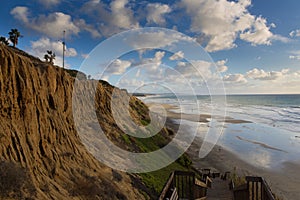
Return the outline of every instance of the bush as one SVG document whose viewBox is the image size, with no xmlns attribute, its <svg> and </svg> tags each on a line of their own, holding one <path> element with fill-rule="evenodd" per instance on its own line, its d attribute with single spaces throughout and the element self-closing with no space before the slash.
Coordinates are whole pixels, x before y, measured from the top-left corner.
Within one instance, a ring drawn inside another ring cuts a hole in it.
<svg viewBox="0 0 300 200">
<path fill-rule="evenodd" d="M 36 190 L 33 184 L 29 174 L 27 170 L 19 165 L 13 162 L 1 161 L 0 164 L 0 197 L 5 198 L 24 199 L 28 199 L 28 197 L 34 197 L 36 194 Z"/>
</svg>

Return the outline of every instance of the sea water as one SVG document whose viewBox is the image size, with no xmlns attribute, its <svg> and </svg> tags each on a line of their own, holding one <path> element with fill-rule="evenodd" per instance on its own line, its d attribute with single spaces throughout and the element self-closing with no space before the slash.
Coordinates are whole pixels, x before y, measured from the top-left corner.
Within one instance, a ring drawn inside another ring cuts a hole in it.
<svg viewBox="0 0 300 200">
<path fill-rule="evenodd" d="M 224 97 L 216 96 L 212 97 L 203 95 L 199 96 L 193 96 L 185 95 L 177 96 L 166 94 L 148 96 L 141 99 L 147 103 L 158 103 L 174 105 L 174 112 L 190 114 L 212 114 L 212 109 L 214 114 L 224 114 L 224 105 L 226 105 L 226 116 L 239 120 L 251 121 L 253 123 L 241 123 L 233 124 L 229 123 L 223 124 L 224 129 L 222 134 L 218 141 L 219 145 L 235 154 L 241 158 L 247 158 L 246 161 L 259 167 L 268 168 L 277 168 L 286 162 L 300 162 L 300 95 L 227 95 L 225 104 L 220 105 L 218 101 L 212 102 L 212 99 L 220 99 L 224 100 Z M 187 122 L 181 121 L 191 128 L 199 127 L 199 123 L 195 122 Z M 206 129 L 199 129 L 199 136 L 204 138 Z M 201 124 L 202 128 L 206 125 Z"/>
</svg>

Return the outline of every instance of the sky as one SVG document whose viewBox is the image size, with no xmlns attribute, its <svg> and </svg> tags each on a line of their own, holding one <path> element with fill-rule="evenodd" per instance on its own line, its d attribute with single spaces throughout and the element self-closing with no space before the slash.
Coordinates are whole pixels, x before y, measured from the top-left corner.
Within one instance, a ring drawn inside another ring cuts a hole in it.
<svg viewBox="0 0 300 200">
<path fill-rule="evenodd" d="M 47 50 L 53 50 L 56 55 L 55 64 L 62 67 L 62 47 L 63 33 L 65 29 L 66 53 L 65 67 L 83 71 L 95 78 L 107 80 L 112 84 L 127 89 L 132 92 L 152 92 L 177 90 L 177 92 L 218 93 L 216 89 L 222 86 L 227 94 L 300 94 L 300 0 L 294 0 L 282 1 L 276 0 L 269 1 L 265 0 L 191 0 L 161 1 L 115 0 L 111 1 L 101 0 L 84 0 L 80 1 L 70 0 L 4 0 L 0 9 L 0 36 L 8 37 L 8 32 L 13 28 L 17 28 L 23 36 L 19 41 L 17 47 L 38 57 L 42 60 Z M 131 49 L 130 53 L 122 50 Z M 127 48 L 119 47 L 124 44 Z"/>
</svg>

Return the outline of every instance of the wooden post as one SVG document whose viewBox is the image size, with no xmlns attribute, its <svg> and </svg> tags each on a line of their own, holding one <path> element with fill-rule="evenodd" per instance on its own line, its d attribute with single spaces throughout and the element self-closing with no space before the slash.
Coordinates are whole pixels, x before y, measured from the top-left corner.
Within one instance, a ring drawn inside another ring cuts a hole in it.
<svg viewBox="0 0 300 200">
<path fill-rule="evenodd" d="M 65 58 L 65 29 L 63 32 L 63 43 L 62 41 L 63 47 L 63 69 L 64 67 L 65 60 L 64 62 Z"/>
</svg>

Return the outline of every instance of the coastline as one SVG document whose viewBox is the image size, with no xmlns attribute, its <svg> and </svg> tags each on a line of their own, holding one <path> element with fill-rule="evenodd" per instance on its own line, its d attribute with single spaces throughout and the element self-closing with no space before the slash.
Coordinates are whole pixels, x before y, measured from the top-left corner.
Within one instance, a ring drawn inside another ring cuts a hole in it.
<svg viewBox="0 0 300 200">
<path fill-rule="evenodd" d="M 300 164 L 292 162 L 286 162 L 281 169 L 276 169 L 276 170 L 258 167 L 245 161 L 233 152 L 224 148 L 220 145 L 216 144 L 210 153 L 205 158 L 201 159 L 198 156 L 203 139 L 199 137 L 195 137 L 195 139 L 189 148 L 186 153 L 189 155 L 193 162 L 193 166 L 197 169 L 210 168 L 214 171 L 217 171 L 223 173 L 227 171 L 234 172 L 240 177 L 247 176 L 261 176 L 265 178 L 273 191 L 280 199 L 293 200 L 298 200 L 300 196 L 299 187 L 300 189 L 300 174 L 296 172 L 300 169 Z M 178 119 L 183 119 L 195 122 L 207 123 L 211 117 L 210 115 L 192 115 L 173 112 L 172 110 L 176 109 L 176 106 L 165 104 L 160 105 L 167 110 L 167 127 L 176 131 L 179 125 L 174 122 Z M 224 122 L 228 124 L 229 123 L 236 124 L 251 123 L 250 121 L 235 119 L 226 116 Z M 261 144 L 260 148 L 266 147 L 265 144 Z M 155 104 L 146 104 L 149 106 L 153 106 Z"/>
<path fill-rule="evenodd" d="M 224 116 L 226 117 L 220 116 L 213 116 L 209 114 L 199 114 L 201 115 L 194 114 L 190 114 L 174 112 L 173 110 L 177 109 L 178 107 L 173 105 L 165 104 L 158 104 L 161 106 L 167 111 L 167 116 L 172 119 L 182 119 L 194 122 L 206 123 L 210 122 L 210 119 L 213 118 L 220 122 L 236 124 L 253 123 L 250 121 L 239 119 L 235 119 L 229 116 Z M 150 103 L 146 105 L 149 107 L 152 107 L 157 105 L 159 105 L 154 103 Z M 152 110 L 159 113 L 159 110 L 154 110 L 156 109 Z"/>
</svg>

